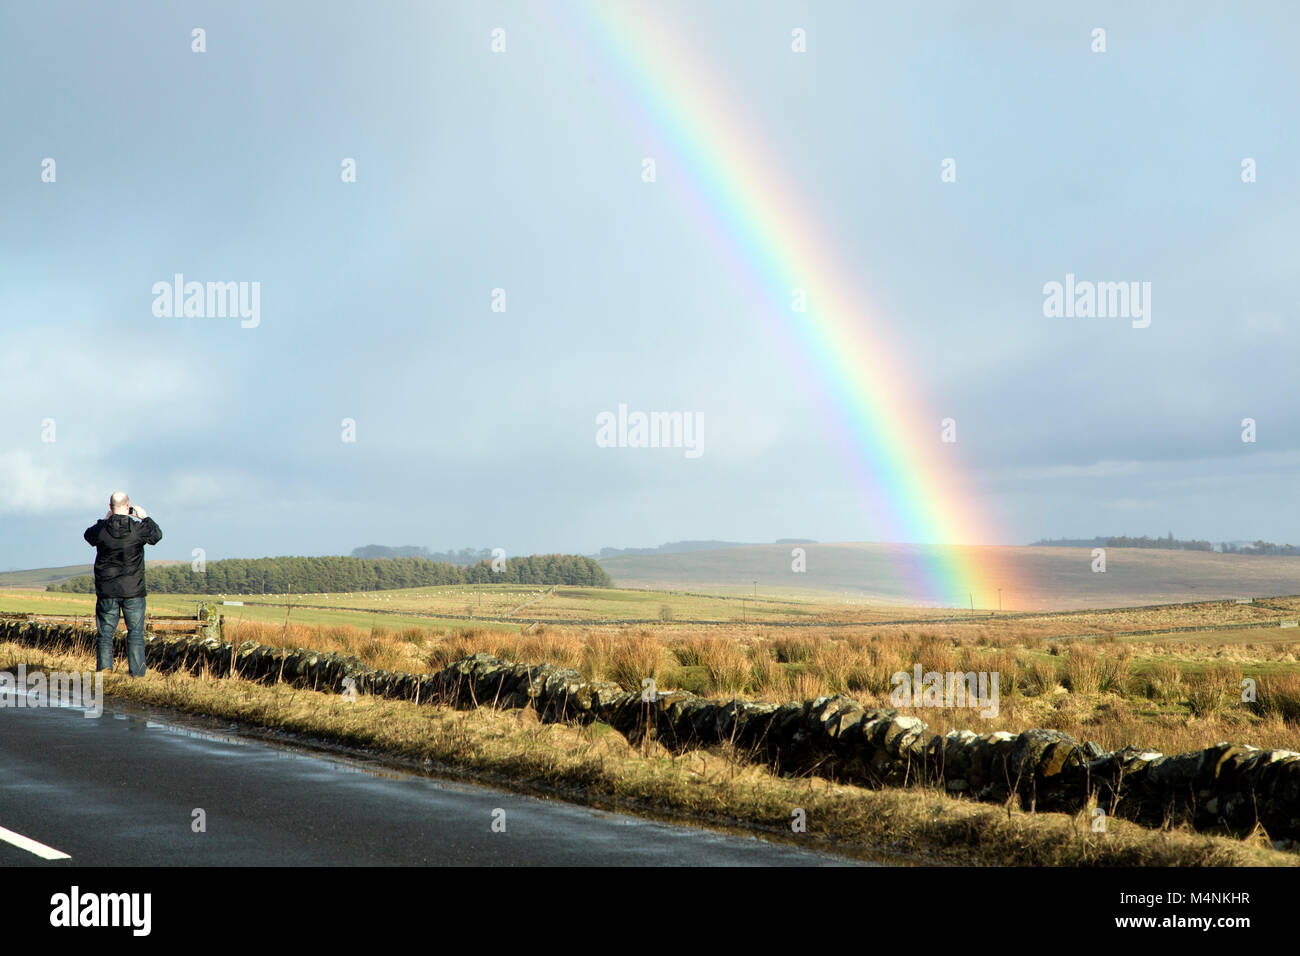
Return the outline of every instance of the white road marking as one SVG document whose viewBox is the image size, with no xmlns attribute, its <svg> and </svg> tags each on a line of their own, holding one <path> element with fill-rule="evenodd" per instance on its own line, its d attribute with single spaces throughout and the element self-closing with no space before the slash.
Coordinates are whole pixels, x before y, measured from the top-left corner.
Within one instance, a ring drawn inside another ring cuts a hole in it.
<svg viewBox="0 0 1300 956">
<path fill-rule="evenodd" d="M 21 849 L 47 860 L 70 859 L 70 855 L 62 852 L 0 826 L 0 840 L 11 844 Z"/>
</svg>

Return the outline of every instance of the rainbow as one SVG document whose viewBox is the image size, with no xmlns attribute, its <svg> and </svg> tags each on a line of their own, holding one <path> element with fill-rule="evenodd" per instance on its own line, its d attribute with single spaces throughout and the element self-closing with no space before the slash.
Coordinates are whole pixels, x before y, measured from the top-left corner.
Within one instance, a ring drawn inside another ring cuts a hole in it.
<svg viewBox="0 0 1300 956">
<path fill-rule="evenodd" d="M 634 3 L 587 0 L 576 28 L 619 82 L 640 122 L 640 132 L 656 141 L 658 164 L 670 163 L 690 197 L 696 217 L 730 268 L 762 308 L 757 309 L 784 350 L 805 360 L 797 371 L 820 402 L 832 439 L 863 488 L 870 519 L 885 540 L 916 544 L 904 569 L 917 599 L 961 607 L 976 594 L 978 607 L 996 606 L 995 589 L 1013 582 L 991 580 L 971 549 L 933 546 L 990 543 L 995 539 L 959 483 L 953 445 L 940 442 L 941 415 L 934 414 L 908 386 L 906 352 L 891 340 L 888 319 L 874 312 L 825 234 L 799 205 L 800 191 L 769 158 L 772 150 L 746 127 L 744 106 L 729 102 L 713 76 L 689 55 L 681 37 L 668 34 L 650 10 L 639 15 Z M 808 301 L 803 313 L 792 310 L 794 289 L 804 289 Z"/>
</svg>

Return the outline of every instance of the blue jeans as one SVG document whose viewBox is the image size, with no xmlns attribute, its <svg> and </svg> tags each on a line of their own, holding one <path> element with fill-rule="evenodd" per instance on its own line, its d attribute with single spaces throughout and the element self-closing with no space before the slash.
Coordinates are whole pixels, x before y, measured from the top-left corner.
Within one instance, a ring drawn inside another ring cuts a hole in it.
<svg viewBox="0 0 1300 956">
<path fill-rule="evenodd" d="M 128 663 L 131 676 L 140 677 L 146 674 L 145 659 L 144 626 L 146 611 L 146 597 L 124 598 L 99 596 L 96 603 L 96 614 L 98 629 L 98 643 L 97 670 L 112 669 L 114 660 L 113 638 L 119 619 L 119 612 L 125 620 L 128 633 Z"/>
</svg>

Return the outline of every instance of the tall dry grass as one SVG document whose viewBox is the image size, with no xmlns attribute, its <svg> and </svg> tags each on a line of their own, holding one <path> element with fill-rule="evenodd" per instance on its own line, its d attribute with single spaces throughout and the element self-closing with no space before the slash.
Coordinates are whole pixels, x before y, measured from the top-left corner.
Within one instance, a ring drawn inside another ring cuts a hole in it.
<svg viewBox="0 0 1300 956">
<path fill-rule="evenodd" d="M 741 694 L 749 687 L 751 664 L 749 656 L 735 642 L 724 640 L 714 640 L 705 644 L 701 658 L 708 677 L 710 687 L 716 692 L 723 695 L 734 695 Z"/>
<path fill-rule="evenodd" d="M 776 702 L 812 699 L 832 693 L 848 694 L 867 706 L 888 706 L 893 675 L 921 665 L 923 672 L 998 672 L 1001 698 L 997 717 L 985 720 L 970 708 L 909 709 L 938 734 L 954 729 L 1019 731 L 1035 726 L 1054 728 L 1110 749 L 1127 745 L 1170 751 L 1197 749 L 1226 738 L 1258 746 L 1296 748 L 1300 738 L 1300 642 L 1262 641 L 1216 646 L 1197 639 L 1154 641 L 1049 641 L 1019 628 L 972 627 L 827 629 L 773 634 L 749 628 L 713 629 L 539 626 L 521 634 L 476 626 L 388 629 L 227 621 L 228 639 L 343 653 L 388 670 L 429 671 L 476 651 L 526 663 L 551 663 L 578 670 L 586 679 L 612 680 L 633 691 L 649 676 L 664 692 L 683 687 L 714 697 L 743 696 Z M 1242 701 L 1242 675 L 1257 678 L 1257 700 Z"/>
<path fill-rule="evenodd" d="M 1181 693 L 1183 678 L 1182 670 L 1170 660 L 1159 660 L 1149 665 L 1142 677 L 1142 685 L 1145 696 L 1155 701 L 1166 702 L 1178 700 Z"/>
<path fill-rule="evenodd" d="M 1300 674 L 1292 673 L 1268 675 L 1259 679 L 1256 689 L 1256 700 L 1249 703 L 1253 712 L 1283 721 L 1300 723 Z M 1297 747 L 1300 748 L 1300 734 L 1297 734 Z"/>
<path fill-rule="evenodd" d="M 628 691 L 643 689 L 643 680 L 653 680 L 657 687 L 663 679 L 665 647 L 659 639 L 649 634 L 638 634 L 615 639 L 608 655 L 608 677 Z"/>
</svg>

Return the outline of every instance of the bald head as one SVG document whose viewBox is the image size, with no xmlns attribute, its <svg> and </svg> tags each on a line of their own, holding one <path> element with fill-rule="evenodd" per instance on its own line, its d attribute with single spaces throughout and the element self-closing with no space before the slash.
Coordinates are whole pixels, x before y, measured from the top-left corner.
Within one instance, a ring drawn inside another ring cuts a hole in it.
<svg viewBox="0 0 1300 956">
<path fill-rule="evenodd" d="M 115 491 L 110 498 L 110 509 L 113 514 L 129 514 L 130 504 L 130 499 L 126 492 L 122 491 Z"/>
</svg>

